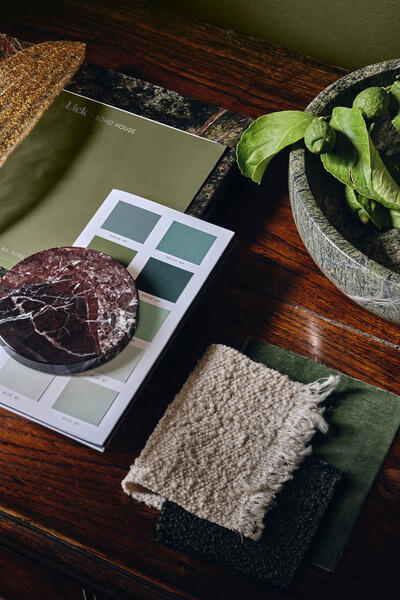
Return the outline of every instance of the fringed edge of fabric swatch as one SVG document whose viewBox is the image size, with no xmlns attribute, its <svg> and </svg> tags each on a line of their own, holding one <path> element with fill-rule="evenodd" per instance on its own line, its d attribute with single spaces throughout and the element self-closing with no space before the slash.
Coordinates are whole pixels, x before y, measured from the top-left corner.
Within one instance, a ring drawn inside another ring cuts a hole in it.
<svg viewBox="0 0 400 600">
<path fill-rule="evenodd" d="M 341 376 L 330 375 L 329 377 L 317 380 L 303 387 L 301 392 L 304 404 L 296 408 L 295 413 L 301 413 L 296 425 L 296 429 L 288 433 L 287 444 L 280 448 L 281 454 L 278 459 L 282 467 L 273 469 L 258 475 L 250 481 L 241 480 L 241 488 L 246 494 L 243 498 L 241 510 L 241 526 L 240 533 L 256 541 L 260 539 L 264 528 L 263 520 L 266 512 L 274 506 L 275 497 L 287 481 L 293 478 L 293 473 L 306 456 L 310 455 L 312 451 L 311 445 L 305 445 L 317 429 L 324 434 L 328 431 L 328 425 L 323 416 L 324 406 L 315 411 L 315 406 L 320 404 L 336 389 Z"/>
</svg>

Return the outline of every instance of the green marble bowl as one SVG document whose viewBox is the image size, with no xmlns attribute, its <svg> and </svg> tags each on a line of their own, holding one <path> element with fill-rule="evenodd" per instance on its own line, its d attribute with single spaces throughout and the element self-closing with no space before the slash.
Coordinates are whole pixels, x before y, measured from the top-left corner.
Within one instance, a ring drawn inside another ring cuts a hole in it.
<svg viewBox="0 0 400 600">
<path fill-rule="evenodd" d="M 297 228 L 308 251 L 323 273 L 343 292 L 360 305 L 390 321 L 400 324 L 400 229 L 380 231 L 370 225 L 364 226 L 346 210 L 342 185 L 323 169 L 320 158 L 305 150 L 302 142 L 296 145 L 290 153 L 289 168 L 289 186 L 292 210 Z M 329 115 L 335 106 L 351 106 L 355 96 L 363 89 L 370 86 L 385 86 L 390 84 L 400 72 L 400 60 L 396 59 L 362 68 L 342 78 L 321 92 L 311 103 L 306 110 L 318 115 Z M 380 151 L 387 150 L 400 151 L 400 137 L 388 120 L 378 128 L 373 141 Z"/>
</svg>

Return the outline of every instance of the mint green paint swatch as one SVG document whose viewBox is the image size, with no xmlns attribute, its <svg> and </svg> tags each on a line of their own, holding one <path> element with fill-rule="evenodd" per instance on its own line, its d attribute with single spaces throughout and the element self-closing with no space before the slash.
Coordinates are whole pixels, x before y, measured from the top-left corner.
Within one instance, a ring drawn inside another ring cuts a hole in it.
<svg viewBox="0 0 400 600">
<path fill-rule="evenodd" d="M 154 227 L 160 219 L 160 215 L 122 201 L 119 201 L 109 215 L 103 224 L 102 228 L 115 233 L 119 235 L 141 243 L 144 243 Z"/>
<path fill-rule="evenodd" d="M 152 341 L 170 312 L 165 309 L 140 300 L 139 303 L 139 309 L 138 326 L 135 333 L 135 336 L 146 341 Z"/>
<path fill-rule="evenodd" d="M 128 248 L 121 245 L 95 235 L 87 247 L 91 249 L 97 250 L 104 253 L 113 258 L 119 262 L 126 267 L 128 266 L 138 252 L 129 248 Z"/>
<path fill-rule="evenodd" d="M 54 378 L 52 375 L 29 368 L 10 358 L 0 371 L 0 384 L 12 391 L 22 395 L 33 400 L 38 401 L 41 397 Z"/>
<path fill-rule="evenodd" d="M 87 381 L 80 377 L 74 377 L 69 382 L 54 404 L 53 409 L 75 418 L 97 426 L 101 421 L 117 396 L 118 392 L 109 389 Z"/>
<path fill-rule="evenodd" d="M 140 290 L 172 302 L 176 302 L 189 281 L 192 277 L 193 273 L 161 261 L 154 258 L 150 258 L 145 265 L 136 280 L 136 287 Z"/>
<path fill-rule="evenodd" d="M 156 248 L 159 250 L 195 264 L 200 265 L 203 259 L 211 247 L 217 237 L 181 223 L 174 221 Z"/>
<path fill-rule="evenodd" d="M 130 344 L 122 350 L 117 356 L 94 370 L 95 373 L 104 375 L 125 383 L 139 362 L 144 352 L 145 351 Z"/>
</svg>

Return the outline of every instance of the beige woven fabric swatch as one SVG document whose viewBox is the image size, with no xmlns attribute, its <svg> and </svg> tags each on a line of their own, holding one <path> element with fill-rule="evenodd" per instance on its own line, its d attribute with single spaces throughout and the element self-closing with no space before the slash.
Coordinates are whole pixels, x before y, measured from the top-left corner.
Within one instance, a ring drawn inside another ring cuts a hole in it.
<svg viewBox="0 0 400 600">
<path fill-rule="evenodd" d="M 196 515 L 255 539 L 261 536 L 263 518 L 282 485 L 292 477 L 292 472 L 310 451 L 308 444 L 316 429 L 326 432 L 327 428 L 320 403 L 336 386 L 339 377 L 332 376 L 308 385 L 292 381 L 286 376 L 250 359 L 234 349 L 221 345 L 212 345 L 207 350 L 182 388 L 168 408 L 122 483 L 123 490 L 134 498 L 159 509 L 166 497 Z"/>
</svg>

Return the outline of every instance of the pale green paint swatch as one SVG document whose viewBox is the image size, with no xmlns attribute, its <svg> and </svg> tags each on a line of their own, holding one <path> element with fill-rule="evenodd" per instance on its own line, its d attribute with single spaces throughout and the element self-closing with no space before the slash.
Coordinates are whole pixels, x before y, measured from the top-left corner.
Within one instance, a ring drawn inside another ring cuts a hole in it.
<svg viewBox="0 0 400 600">
<path fill-rule="evenodd" d="M 81 377 L 74 377 L 69 382 L 54 404 L 53 409 L 75 418 L 97 426 L 101 421 L 117 396 L 118 392 L 109 389 L 93 383 L 89 382 Z"/>
<path fill-rule="evenodd" d="M 130 344 L 122 350 L 115 358 L 94 369 L 94 373 L 105 375 L 121 382 L 126 382 L 130 375 L 136 367 L 140 360 L 144 352 L 145 351 Z"/>
<path fill-rule="evenodd" d="M 132 205 L 123 201 L 119 201 L 114 208 L 103 224 L 102 228 L 143 244 L 160 218 L 160 215 L 137 206 Z"/>
<path fill-rule="evenodd" d="M 140 300 L 139 303 L 139 311 L 138 326 L 135 333 L 135 336 L 146 341 L 152 341 L 170 312 L 166 309 L 148 303 Z"/>
<path fill-rule="evenodd" d="M 178 222 L 174 221 L 158 245 L 157 249 L 166 253 L 198 265 L 200 265 L 203 259 L 215 241 L 216 237 L 210 234 Z"/>
<path fill-rule="evenodd" d="M 104 253 L 113 258 L 119 262 L 126 267 L 128 266 L 138 252 L 129 248 L 128 248 L 121 245 L 95 235 L 87 247 L 91 249 L 97 250 Z"/>
<path fill-rule="evenodd" d="M 4 386 L 10 390 L 22 395 L 35 401 L 39 400 L 54 378 L 52 375 L 27 367 L 16 361 L 10 357 L 0 371 L 0 385 Z"/>
</svg>

